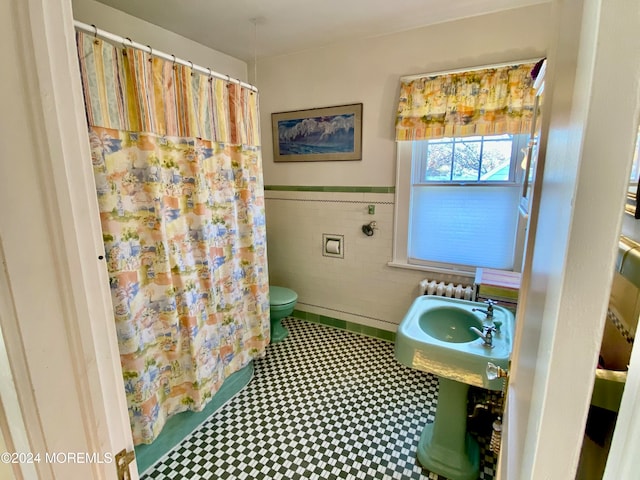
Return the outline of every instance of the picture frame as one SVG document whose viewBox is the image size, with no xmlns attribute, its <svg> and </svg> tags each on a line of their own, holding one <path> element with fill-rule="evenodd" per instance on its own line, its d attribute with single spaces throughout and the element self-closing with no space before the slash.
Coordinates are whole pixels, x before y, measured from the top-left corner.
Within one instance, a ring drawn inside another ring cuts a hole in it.
<svg viewBox="0 0 640 480">
<path fill-rule="evenodd" d="M 362 103 L 346 105 L 317 108 L 284 112 L 272 113 L 272 127 L 274 158 L 275 162 L 339 161 L 362 160 Z"/>
</svg>

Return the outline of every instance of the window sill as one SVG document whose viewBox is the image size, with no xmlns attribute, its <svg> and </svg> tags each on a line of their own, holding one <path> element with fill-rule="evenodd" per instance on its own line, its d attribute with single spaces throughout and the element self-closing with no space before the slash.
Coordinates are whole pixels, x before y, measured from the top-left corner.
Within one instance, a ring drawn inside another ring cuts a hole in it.
<svg viewBox="0 0 640 480">
<path fill-rule="evenodd" d="M 470 271 L 451 269 L 434 267 L 432 266 L 419 265 L 415 264 L 410 264 L 406 262 L 394 260 L 387 263 L 387 266 L 395 268 L 399 268 L 442 274 L 450 275 L 454 275 L 462 277 L 466 277 L 473 280 L 475 279 L 475 271 L 471 272 Z"/>
</svg>

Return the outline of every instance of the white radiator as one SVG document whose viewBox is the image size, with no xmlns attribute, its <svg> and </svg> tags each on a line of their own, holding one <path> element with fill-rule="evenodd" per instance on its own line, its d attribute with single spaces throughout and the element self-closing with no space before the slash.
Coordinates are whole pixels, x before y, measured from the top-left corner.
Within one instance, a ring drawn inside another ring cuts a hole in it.
<svg viewBox="0 0 640 480">
<path fill-rule="evenodd" d="M 446 283 L 442 281 L 438 282 L 439 281 L 423 279 L 419 284 L 423 295 L 434 295 L 467 300 L 473 300 L 474 294 L 473 286 L 460 284 L 456 285 L 452 283 Z"/>
</svg>

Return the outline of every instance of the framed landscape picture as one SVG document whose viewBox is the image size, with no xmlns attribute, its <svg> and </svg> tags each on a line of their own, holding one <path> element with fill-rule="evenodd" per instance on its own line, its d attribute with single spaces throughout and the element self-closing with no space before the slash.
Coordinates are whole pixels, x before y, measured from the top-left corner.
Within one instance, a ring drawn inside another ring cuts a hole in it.
<svg viewBox="0 0 640 480">
<path fill-rule="evenodd" d="M 361 160 L 362 132 L 362 103 L 347 105 L 276 113 L 272 113 L 272 125 L 274 152 L 274 162 L 322 161 Z"/>
</svg>

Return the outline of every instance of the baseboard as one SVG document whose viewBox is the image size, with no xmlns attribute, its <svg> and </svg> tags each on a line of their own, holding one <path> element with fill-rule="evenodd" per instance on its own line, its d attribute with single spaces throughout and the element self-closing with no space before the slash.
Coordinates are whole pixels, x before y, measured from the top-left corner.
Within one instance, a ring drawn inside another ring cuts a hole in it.
<svg viewBox="0 0 640 480">
<path fill-rule="evenodd" d="M 299 319 L 332 327 L 371 337 L 390 342 L 395 342 L 396 333 L 390 331 L 335 318 L 327 316 L 303 311 L 296 309 L 291 316 Z"/>
</svg>

